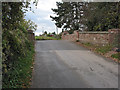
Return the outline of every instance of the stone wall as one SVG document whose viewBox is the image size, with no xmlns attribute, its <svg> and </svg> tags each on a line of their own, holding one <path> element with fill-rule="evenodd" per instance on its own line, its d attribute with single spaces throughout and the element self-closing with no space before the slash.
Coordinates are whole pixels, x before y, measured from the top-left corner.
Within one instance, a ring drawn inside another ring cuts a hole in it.
<svg viewBox="0 0 120 90">
<path fill-rule="evenodd" d="M 116 42 L 118 42 L 118 34 L 120 31 L 120 29 L 111 29 L 107 31 L 104 31 L 100 32 L 102 31 L 95 32 L 91 31 L 87 32 L 89 31 L 85 32 L 82 32 L 76 31 L 75 30 L 73 34 L 70 34 L 66 31 L 62 33 L 62 39 L 64 40 L 75 41 L 79 40 L 81 42 L 86 43 L 90 43 L 98 45 L 101 45 L 112 44 Z"/>
<path fill-rule="evenodd" d="M 62 39 L 64 40 L 75 41 L 75 38 L 76 40 L 75 34 L 70 34 L 69 36 L 69 34 L 66 30 L 62 35 Z"/>
<path fill-rule="evenodd" d="M 109 33 L 107 32 L 80 32 L 79 35 L 79 41 L 85 43 L 89 43 L 87 42 L 94 44 L 102 45 L 107 44 L 109 44 Z"/>
<path fill-rule="evenodd" d="M 34 35 L 33 30 L 28 30 L 28 38 L 33 44 L 35 40 L 35 33 Z"/>
</svg>

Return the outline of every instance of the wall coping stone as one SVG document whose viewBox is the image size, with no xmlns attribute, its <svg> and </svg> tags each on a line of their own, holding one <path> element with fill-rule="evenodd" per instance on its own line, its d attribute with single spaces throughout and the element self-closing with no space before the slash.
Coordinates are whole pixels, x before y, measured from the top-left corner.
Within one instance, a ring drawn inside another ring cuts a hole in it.
<svg viewBox="0 0 120 90">
<path fill-rule="evenodd" d="M 96 33 L 101 34 L 108 34 L 110 32 L 106 31 L 97 31 L 99 32 L 93 31 L 95 32 L 91 31 L 85 31 L 83 32 L 79 32 L 79 34 L 84 34 L 88 33 L 89 35 L 89 33 L 94 34 L 98 34 Z"/>
</svg>

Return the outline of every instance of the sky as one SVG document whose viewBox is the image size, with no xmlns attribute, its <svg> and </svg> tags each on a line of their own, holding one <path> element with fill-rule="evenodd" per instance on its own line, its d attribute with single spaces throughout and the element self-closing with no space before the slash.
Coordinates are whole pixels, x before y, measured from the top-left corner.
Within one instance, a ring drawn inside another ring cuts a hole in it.
<svg viewBox="0 0 120 90">
<path fill-rule="evenodd" d="M 50 19 L 50 15 L 55 16 L 54 12 L 50 9 L 55 8 L 57 8 L 56 3 L 57 2 L 61 2 L 61 0 L 39 0 L 37 7 L 37 9 L 31 2 L 32 11 L 27 12 L 25 15 L 26 15 L 25 18 L 25 19 L 30 20 L 31 20 L 37 24 L 37 30 L 35 31 L 35 35 L 39 35 L 43 33 L 45 31 L 47 31 L 48 33 L 51 32 L 49 33 L 53 32 L 56 32 L 57 34 L 56 30 L 55 21 L 52 21 L 51 17 Z M 63 29 L 58 28 L 58 32 L 59 34 L 62 30 Z M 33 10 L 34 12 L 35 13 L 32 12 Z"/>
</svg>

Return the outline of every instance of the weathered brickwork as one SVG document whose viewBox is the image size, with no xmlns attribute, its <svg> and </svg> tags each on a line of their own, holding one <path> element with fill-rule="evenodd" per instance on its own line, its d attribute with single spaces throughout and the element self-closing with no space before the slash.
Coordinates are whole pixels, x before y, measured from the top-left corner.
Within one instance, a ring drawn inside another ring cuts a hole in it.
<svg viewBox="0 0 120 90">
<path fill-rule="evenodd" d="M 104 45 L 114 43 L 115 41 L 119 42 L 117 40 L 119 39 L 116 40 L 116 35 L 118 39 L 118 33 L 120 32 L 120 29 L 111 29 L 107 31 L 97 32 L 92 32 L 94 31 L 88 32 L 84 32 L 74 31 L 74 33 L 72 34 L 70 34 L 66 31 L 62 33 L 62 39 L 65 40 L 74 41 L 79 40 L 81 42 L 86 43 L 90 43 L 100 45 Z"/>
<path fill-rule="evenodd" d="M 28 30 L 28 38 L 33 44 L 35 40 L 35 35 L 32 30 Z"/>
<path fill-rule="evenodd" d="M 98 32 L 100 33 L 94 32 L 88 32 L 86 33 L 80 33 L 79 36 L 79 41 L 85 43 L 90 42 L 88 43 L 97 44 L 108 44 L 109 42 L 109 33 L 105 32 Z"/>
</svg>

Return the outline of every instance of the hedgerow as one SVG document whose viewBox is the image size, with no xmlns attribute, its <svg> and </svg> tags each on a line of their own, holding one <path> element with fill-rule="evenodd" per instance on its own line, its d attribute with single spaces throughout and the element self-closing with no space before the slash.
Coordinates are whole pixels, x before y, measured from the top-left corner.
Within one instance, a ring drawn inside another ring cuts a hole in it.
<svg viewBox="0 0 120 90">
<path fill-rule="evenodd" d="M 28 31 L 26 30 L 31 29 L 28 27 L 36 27 L 35 25 L 31 25 L 30 22 L 24 19 L 24 11 L 28 9 L 26 8 L 29 8 L 29 2 L 3 2 L 2 5 L 2 80 L 3 88 L 17 88 L 28 87 L 29 85 L 32 69 L 31 69 L 33 61 L 34 51 L 34 47 L 33 43 L 30 42 L 28 38 Z"/>
</svg>

